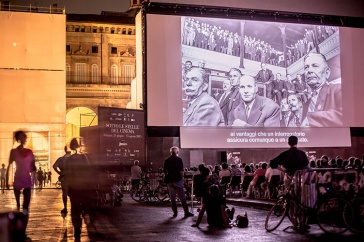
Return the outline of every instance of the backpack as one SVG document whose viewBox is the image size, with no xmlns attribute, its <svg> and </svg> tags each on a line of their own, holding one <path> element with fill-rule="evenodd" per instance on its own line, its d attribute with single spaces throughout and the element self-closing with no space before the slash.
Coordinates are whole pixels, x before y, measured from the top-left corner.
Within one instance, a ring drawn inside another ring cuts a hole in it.
<svg viewBox="0 0 364 242">
<path fill-rule="evenodd" d="M 245 211 L 244 215 L 237 215 L 236 219 L 234 223 L 237 227 L 241 228 L 245 228 L 248 227 L 249 222 L 248 217 L 246 212 Z"/>
</svg>

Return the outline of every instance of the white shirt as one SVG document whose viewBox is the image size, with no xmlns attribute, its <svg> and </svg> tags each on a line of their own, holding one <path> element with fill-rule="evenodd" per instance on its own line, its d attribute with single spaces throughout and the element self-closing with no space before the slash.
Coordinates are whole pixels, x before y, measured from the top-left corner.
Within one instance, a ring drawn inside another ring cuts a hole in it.
<svg viewBox="0 0 364 242">
<path fill-rule="evenodd" d="M 142 172 L 142 171 L 141 167 L 137 165 L 133 165 L 131 168 L 131 176 L 130 178 L 131 180 L 140 179 Z"/>
<path fill-rule="evenodd" d="M 275 175 L 281 175 L 281 171 L 277 169 L 273 169 L 270 167 L 268 167 L 266 171 L 265 176 L 267 179 L 269 183 L 270 181 L 272 176 Z"/>
<path fill-rule="evenodd" d="M 253 105 L 255 101 L 255 99 L 250 103 L 248 104 L 244 103 L 244 106 L 246 111 L 247 119 L 250 115 L 250 113 Z"/>
<path fill-rule="evenodd" d="M 229 170 L 227 169 L 225 170 L 221 170 L 219 173 L 219 177 L 221 178 L 225 176 L 230 176 L 231 175 Z"/>
</svg>

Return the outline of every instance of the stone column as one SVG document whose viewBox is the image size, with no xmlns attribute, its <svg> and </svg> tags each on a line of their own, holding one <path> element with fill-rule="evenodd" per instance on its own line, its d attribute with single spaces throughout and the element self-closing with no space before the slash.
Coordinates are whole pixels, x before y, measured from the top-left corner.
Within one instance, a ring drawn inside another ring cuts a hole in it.
<svg viewBox="0 0 364 242">
<path fill-rule="evenodd" d="M 286 25 L 282 24 L 281 25 L 279 28 L 281 32 L 281 35 L 283 43 L 283 49 L 284 63 L 284 67 L 287 67 L 287 62 L 286 53 L 287 55 L 286 46 L 286 36 L 285 31 Z"/>
<path fill-rule="evenodd" d="M 240 63 L 239 67 L 242 68 L 244 68 L 244 56 L 245 48 L 244 43 L 245 27 L 245 21 L 240 21 L 240 34 L 241 38 L 240 43 Z"/>
</svg>

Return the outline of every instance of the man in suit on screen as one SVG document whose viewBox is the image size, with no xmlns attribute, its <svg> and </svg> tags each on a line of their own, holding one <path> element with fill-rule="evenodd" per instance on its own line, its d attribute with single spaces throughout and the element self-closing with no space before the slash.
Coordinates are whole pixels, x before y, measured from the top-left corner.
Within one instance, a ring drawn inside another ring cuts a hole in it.
<svg viewBox="0 0 364 242">
<path fill-rule="evenodd" d="M 246 75 L 240 78 L 240 82 L 239 91 L 243 101 L 236 107 L 233 113 L 229 116 L 228 121 L 228 125 L 233 126 L 248 126 L 271 127 L 280 127 L 280 109 L 279 105 L 272 100 L 268 98 L 257 95 L 258 88 L 255 82 L 254 77 Z"/>
<path fill-rule="evenodd" d="M 218 103 L 215 99 L 208 94 L 207 91 L 209 83 L 209 77 L 207 73 L 204 69 L 197 67 L 192 67 L 186 74 L 185 78 L 183 80 L 183 89 L 186 96 L 189 100 L 188 106 L 186 110 L 183 115 L 183 126 L 213 126 L 224 125 L 224 118 Z"/>
<path fill-rule="evenodd" d="M 266 97 L 272 99 L 273 83 L 274 76 L 271 70 L 266 67 L 266 63 L 261 63 L 261 69 L 257 74 L 255 77 L 255 80 L 266 85 Z"/>
<path fill-rule="evenodd" d="M 229 72 L 229 77 L 231 88 L 231 93 L 228 108 L 228 115 L 226 116 L 229 116 L 240 103 L 242 101 L 241 96 L 239 92 L 239 85 L 240 79 L 242 76 L 240 69 L 235 68 L 231 68 Z"/>
<path fill-rule="evenodd" d="M 307 109 L 303 104 L 299 94 L 294 93 L 290 93 L 292 94 L 289 94 L 287 100 L 289 107 L 290 112 L 289 115 L 286 126 L 289 127 L 304 127 L 308 126 L 306 115 L 307 115 Z"/>
<path fill-rule="evenodd" d="M 223 114 L 225 123 L 227 123 L 228 119 L 228 112 L 229 102 L 232 94 L 231 92 L 231 88 L 230 81 L 231 80 L 227 79 L 223 81 L 223 88 L 224 92 L 216 97 L 216 99 L 218 102 L 220 107 Z"/>
<path fill-rule="evenodd" d="M 304 57 L 304 69 L 305 81 L 312 90 L 311 97 L 307 102 L 308 108 L 307 118 L 310 127 L 333 127 L 342 126 L 342 100 L 341 81 L 336 80 L 330 82 L 328 81 L 331 71 L 327 63 L 325 56 L 319 53 L 315 53 L 311 52 Z"/>
</svg>

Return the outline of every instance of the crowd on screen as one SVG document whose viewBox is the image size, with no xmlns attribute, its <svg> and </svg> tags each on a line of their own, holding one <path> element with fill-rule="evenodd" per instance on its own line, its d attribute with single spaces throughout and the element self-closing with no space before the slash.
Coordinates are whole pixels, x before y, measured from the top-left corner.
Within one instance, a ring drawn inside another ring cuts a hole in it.
<svg viewBox="0 0 364 242">
<path fill-rule="evenodd" d="M 237 33 L 206 22 L 192 18 L 186 18 L 183 25 L 182 38 L 182 43 L 185 45 L 192 46 L 208 50 L 235 56 L 240 56 L 241 42 L 241 36 Z M 286 47 L 286 54 L 287 66 L 295 62 L 313 49 L 315 49 L 318 44 L 322 42 L 337 31 L 338 31 L 338 27 L 328 26 L 313 26 L 312 29 L 305 29 L 305 32 L 301 38 L 296 41 L 297 42 Z M 255 37 L 244 35 L 244 58 L 277 66 L 284 66 L 283 50 L 277 50 L 265 41 Z"/>
<path fill-rule="evenodd" d="M 185 173 L 191 175 L 204 175 L 203 181 L 216 185 L 226 184 L 226 178 L 232 190 L 242 192 L 242 196 L 249 198 L 253 198 L 252 189 L 253 186 L 259 186 L 265 198 L 268 198 L 267 188 L 269 189 L 272 176 L 279 176 L 279 181 L 275 182 L 276 186 L 287 186 L 292 181 L 292 177 L 288 177 L 282 170 L 282 168 L 276 169 L 269 168 L 269 162 L 263 161 L 256 163 L 246 163 L 238 159 L 233 163 L 223 163 L 216 166 L 201 164 L 197 167 L 185 168 Z M 329 183 L 336 191 L 350 193 L 364 193 L 364 172 L 363 174 L 364 164 L 363 159 L 355 157 L 351 157 L 344 159 L 340 156 L 333 158 L 329 158 L 326 154 L 319 158 L 309 157 L 309 168 L 307 173 L 310 176 L 304 178 L 306 184 L 322 184 Z M 316 187 L 318 194 L 323 194 L 326 192 L 325 188 Z M 249 184 L 243 185 L 245 177 L 250 177 Z M 314 172 L 308 172 L 314 168 Z M 236 180 L 233 177 L 241 177 Z M 336 168 L 335 171 L 329 169 Z M 235 180 L 239 182 L 234 183 Z M 346 173 L 340 173 L 341 171 Z"/>
</svg>

